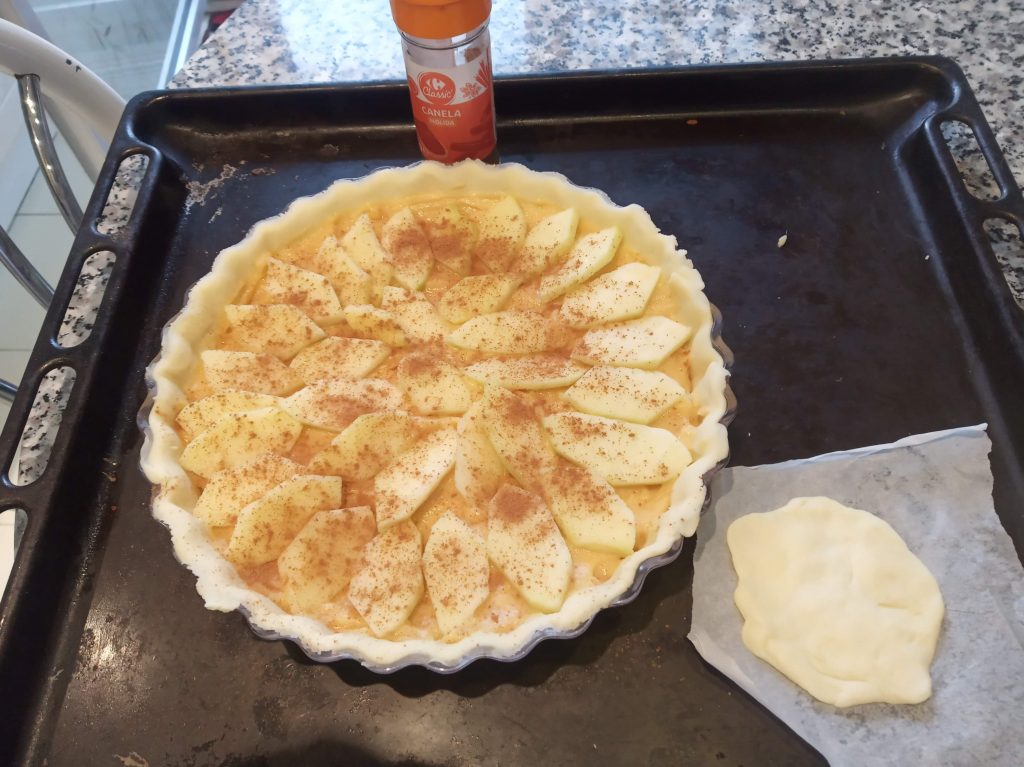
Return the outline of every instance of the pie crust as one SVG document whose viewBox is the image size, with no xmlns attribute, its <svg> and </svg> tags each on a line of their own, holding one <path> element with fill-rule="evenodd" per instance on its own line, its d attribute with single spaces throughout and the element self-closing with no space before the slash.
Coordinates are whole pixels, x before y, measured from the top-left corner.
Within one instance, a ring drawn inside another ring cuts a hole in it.
<svg viewBox="0 0 1024 767">
<path fill-rule="evenodd" d="M 513 661 L 544 638 L 578 636 L 601 609 L 635 598 L 648 570 L 675 559 L 684 537 L 694 534 L 707 494 L 707 478 L 728 459 L 727 426 L 734 408 L 725 360 L 730 355 L 717 336 L 716 312 L 703 293 L 703 281 L 672 236 L 661 234 L 645 210 L 635 204 L 620 208 L 600 191 L 576 187 L 560 174 L 534 172 L 519 164 L 491 166 L 473 160 L 449 166 L 426 162 L 403 168 L 380 170 L 364 178 L 339 180 L 321 194 L 296 200 L 280 215 L 257 223 L 241 242 L 220 252 L 209 273 L 191 288 L 185 307 L 164 329 L 161 352 L 146 372 L 151 394 L 142 415 L 145 438 L 141 456 L 142 470 L 154 485 L 153 516 L 170 530 L 175 556 L 197 576 L 197 589 L 210 610 L 242 612 L 260 637 L 293 639 L 315 661 L 353 658 L 374 671 L 391 672 L 408 665 L 423 665 L 440 672 L 455 671 L 480 656 Z M 249 587 L 211 542 L 205 523 L 191 513 L 199 496 L 197 488 L 178 460 L 184 446 L 173 421 L 186 402 L 185 383 L 198 362 L 198 347 L 225 306 L 235 299 L 260 255 L 275 251 L 343 211 L 356 210 L 369 204 L 428 194 L 468 196 L 503 194 L 577 209 L 580 219 L 620 228 L 624 242 L 671 278 L 691 335 L 686 345 L 692 383 L 691 400 L 700 417 L 686 439 L 694 459 L 672 484 L 669 506 L 661 516 L 654 536 L 622 560 L 610 577 L 596 585 L 570 592 L 556 613 L 534 613 L 508 632 L 477 632 L 453 642 L 429 639 L 388 639 L 351 631 L 336 632 L 312 617 L 290 614 L 268 597 Z"/>
</svg>

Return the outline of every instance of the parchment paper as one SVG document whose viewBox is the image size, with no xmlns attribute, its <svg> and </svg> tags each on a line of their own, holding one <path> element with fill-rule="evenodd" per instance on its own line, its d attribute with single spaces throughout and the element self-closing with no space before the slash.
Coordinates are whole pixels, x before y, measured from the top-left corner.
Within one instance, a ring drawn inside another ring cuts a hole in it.
<svg viewBox="0 0 1024 767">
<path fill-rule="evenodd" d="M 704 659 L 731 678 L 825 756 L 833 767 L 877 765 L 993 765 L 1024 766 L 1024 572 L 1012 543 L 994 512 L 989 454 L 992 445 L 983 426 L 913 436 L 895 443 L 767 466 L 728 468 L 715 477 L 712 488 L 714 505 L 697 530 L 692 628 L 689 637 Z M 748 651 L 741 640 L 742 619 L 732 598 L 737 583 L 724 534 L 731 522 L 742 515 L 776 509 L 794 497 L 826 495 L 846 505 L 870 511 L 889 522 L 936 577 L 947 608 L 932 668 L 933 696 L 919 705 L 872 704 L 840 709 L 819 702 Z"/>
</svg>

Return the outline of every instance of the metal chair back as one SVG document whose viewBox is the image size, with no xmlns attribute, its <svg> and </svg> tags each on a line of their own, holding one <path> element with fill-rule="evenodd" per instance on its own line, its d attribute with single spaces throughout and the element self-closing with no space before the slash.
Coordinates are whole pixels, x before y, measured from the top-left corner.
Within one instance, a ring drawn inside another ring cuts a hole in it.
<svg viewBox="0 0 1024 767">
<path fill-rule="evenodd" d="M 18 83 L 22 111 L 39 167 L 61 215 L 71 230 L 77 232 L 84 214 L 71 189 L 58 157 L 47 118 L 48 113 L 91 179 L 96 179 L 124 107 L 124 100 L 103 81 L 64 52 L 41 37 L 8 21 L 0 20 L 0 73 L 13 75 Z M 53 289 L 0 226 L 0 262 L 38 303 L 47 308 L 53 296 Z M 17 391 L 16 384 L 0 379 L 0 398 L 11 400 Z"/>
</svg>

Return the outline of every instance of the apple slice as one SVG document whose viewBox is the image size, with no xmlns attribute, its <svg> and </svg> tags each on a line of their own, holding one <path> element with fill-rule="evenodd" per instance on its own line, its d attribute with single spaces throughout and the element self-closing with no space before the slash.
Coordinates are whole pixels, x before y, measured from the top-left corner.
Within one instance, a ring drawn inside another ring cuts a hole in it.
<svg viewBox="0 0 1024 767">
<path fill-rule="evenodd" d="M 293 608 L 300 612 L 313 612 L 342 592 L 347 590 L 353 577 L 362 566 L 363 549 L 377 533 L 372 509 L 367 506 L 318 511 L 306 524 L 278 558 L 278 571 L 285 583 L 284 590 Z"/>
<path fill-rule="evenodd" d="M 382 309 L 390 313 L 407 338 L 422 343 L 441 342 L 451 328 L 441 319 L 433 305 L 423 294 L 402 288 L 387 286 L 382 291 Z"/>
<path fill-rule="evenodd" d="M 281 405 L 285 411 L 306 425 L 338 431 L 345 428 L 360 415 L 371 412 L 396 410 L 401 408 L 403 400 L 400 390 L 388 381 L 380 379 L 326 379 L 310 384 L 284 400 Z"/>
<path fill-rule="evenodd" d="M 211 527 L 222 527 L 234 524 L 241 509 L 259 498 L 284 481 L 305 472 L 305 468 L 296 462 L 268 452 L 248 463 L 220 471 L 213 475 L 203 490 L 193 510 L 193 515 L 202 520 Z"/>
<path fill-rule="evenodd" d="M 545 271 L 560 261 L 569 251 L 575 240 L 579 219 L 578 212 L 573 208 L 569 208 L 541 220 L 530 230 L 525 239 L 517 266 L 519 272 L 530 275 L 538 274 Z"/>
<path fill-rule="evenodd" d="M 358 217 L 339 242 L 352 261 L 370 276 L 371 284 L 371 301 L 379 301 L 380 291 L 390 282 L 393 272 L 390 257 L 378 239 L 369 216 L 364 213 Z"/>
<path fill-rule="evenodd" d="M 478 401 L 471 406 L 459 421 L 457 426 L 458 442 L 454 472 L 454 481 L 457 491 L 470 502 L 481 507 L 490 500 L 501 485 L 506 475 L 504 464 L 492 445 L 486 431 L 485 424 L 486 413 L 482 402 Z"/>
<path fill-rule="evenodd" d="M 362 414 L 332 440 L 331 444 L 311 459 L 308 469 L 320 474 L 339 475 L 352 480 L 370 479 L 413 445 L 422 435 L 425 429 L 421 420 L 403 413 L 386 412 Z"/>
<path fill-rule="evenodd" d="M 394 271 L 394 279 L 400 285 L 410 290 L 422 290 L 433 266 L 434 258 L 429 239 L 410 208 L 406 207 L 395 214 L 384 224 L 381 238 L 383 247 L 388 251 Z"/>
<path fill-rule="evenodd" d="M 306 384 L 330 378 L 345 378 L 356 379 L 365 377 L 380 365 L 391 354 L 391 348 L 382 341 L 331 336 L 324 339 L 302 350 L 293 358 L 289 366 Z"/>
<path fill-rule="evenodd" d="M 518 255 L 526 236 L 527 227 L 525 214 L 514 197 L 505 196 L 482 215 L 479 221 L 479 238 L 476 249 L 476 255 L 486 268 L 493 272 L 504 272 Z"/>
<path fill-rule="evenodd" d="M 305 313 L 295 306 L 284 304 L 270 305 L 227 305 L 224 309 L 227 324 L 220 336 L 220 346 L 227 351 L 247 351 L 257 353 L 269 353 L 285 361 L 290 359 L 303 348 L 325 337 L 325 333 Z"/>
<path fill-rule="evenodd" d="M 286 304 L 296 306 L 317 323 L 327 324 L 339 321 L 342 316 L 342 307 L 337 295 L 328 278 L 315 272 L 269 257 L 265 275 L 248 301 L 252 304 L 265 305 Z"/>
<path fill-rule="evenodd" d="M 562 395 L 577 409 L 590 414 L 620 419 L 644 424 L 648 424 L 687 395 L 686 390 L 673 378 L 662 372 L 640 370 L 631 368 L 601 366 L 592 368 Z"/>
<path fill-rule="evenodd" d="M 328 236 L 321 244 L 311 267 L 328 278 L 337 294 L 342 305 L 371 303 L 373 290 L 373 282 L 370 275 L 349 257 L 342 246 L 334 236 Z"/>
<path fill-rule="evenodd" d="M 691 461 L 690 453 L 682 442 L 669 430 L 625 422 L 613 419 L 573 412 L 564 412 L 544 417 L 544 425 L 547 429 L 556 452 L 571 461 L 594 471 L 613 485 L 645 485 L 658 484 L 675 478 Z"/>
<path fill-rule="evenodd" d="M 247 463 L 265 453 L 285 454 L 289 452 L 297 440 L 302 428 L 301 424 L 277 406 L 225 416 L 186 445 L 179 458 L 182 467 L 206 479 L 223 470 Z"/>
<path fill-rule="evenodd" d="M 453 468 L 458 439 L 455 429 L 448 428 L 433 432 L 377 475 L 374 482 L 374 489 L 377 501 L 376 510 L 378 526 L 382 530 L 410 518 Z"/>
<path fill-rule="evenodd" d="M 559 356 L 549 354 L 505 359 L 495 358 L 483 360 L 466 367 L 464 372 L 469 378 L 484 384 L 493 384 L 510 389 L 541 390 L 569 386 L 579 379 L 588 369 Z"/>
<path fill-rule="evenodd" d="M 662 316 L 653 316 L 627 322 L 612 326 L 588 331 L 573 349 L 572 359 L 592 365 L 626 366 L 652 370 L 659 366 L 688 339 L 691 331 L 689 327 Z"/>
<path fill-rule="evenodd" d="M 345 320 L 354 331 L 371 339 L 378 340 L 392 347 L 401 347 L 406 345 L 407 341 L 406 336 L 393 314 L 369 304 L 346 306 L 343 311 Z"/>
<path fill-rule="evenodd" d="M 447 343 L 460 348 L 497 354 L 527 354 L 545 351 L 553 347 L 555 342 L 547 320 L 541 313 L 530 311 L 505 311 L 483 315 L 469 320 L 447 337 Z"/>
<path fill-rule="evenodd" d="M 505 275 L 482 275 L 465 277 L 448 289 L 438 302 L 437 309 L 442 317 L 453 324 L 461 324 L 477 316 L 498 311 L 507 302 L 522 280 L 515 275 Z"/>
<path fill-rule="evenodd" d="M 473 251 L 477 242 L 478 232 L 476 224 L 464 216 L 456 204 L 450 203 L 445 205 L 434 220 L 427 222 L 426 226 L 433 254 L 439 265 L 461 277 L 468 275 L 471 271 Z"/>
<path fill-rule="evenodd" d="M 552 513 L 567 542 L 586 549 L 610 553 L 623 557 L 632 553 L 636 540 L 636 522 L 634 513 L 609 483 L 587 468 L 566 463 L 551 473 L 545 485 L 545 495 Z"/>
<path fill-rule="evenodd" d="M 433 525 L 423 553 L 422 561 L 427 593 L 430 598 L 442 636 L 448 636 L 462 628 L 489 595 L 489 564 L 484 541 L 458 516 L 449 511 L 442 515 Z"/>
<path fill-rule="evenodd" d="M 563 301 L 559 314 L 570 327 L 585 328 L 599 324 L 639 317 L 644 311 L 661 274 L 660 268 L 639 263 L 631 263 L 596 278 L 567 295 Z"/>
<path fill-rule="evenodd" d="M 488 510 L 488 530 L 486 546 L 488 556 L 522 596 L 533 608 L 546 613 L 555 612 L 560 608 L 567 594 L 572 571 L 572 559 L 568 548 L 548 508 L 539 496 L 511 485 L 504 485 L 490 502 Z"/>
<path fill-rule="evenodd" d="M 398 384 L 405 392 L 417 412 L 423 415 L 458 415 L 464 413 L 473 402 L 473 390 L 457 368 L 445 361 L 427 353 L 408 354 L 399 364 L 397 371 Z"/>
<path fill-rule="evenodd" d="M 342 500 L 342 478 L 308 475 L 294 477 L 281 483 L 264 495 L 241 510 L 224 555 L 228 561 L 240 566 L 256 566 L 276 559 L 317 511 L 340 507 Z"/>
<path fill-rule="evenodd" d="M 548 301 L 562 294 L 592 277 L 612 260 L 622 240 L 622 235 L 618 227 L 612 227 L 583 236 L 576 242 L 565 261 L 553 272 L 541 278 L 538 288 L 538 295 L 541 300 Z"/>
<path fill-rule="evenodd" d="M 364 547 L 362 569 L 352 578 L 348 592 L 350 601 L 377 637 L 387 636 L 402 625 L 419 603 L 424 593 L 424 582 L 421 567 L 421 539 L 419 531 L 412 522 L 402 522 L 382 531 Z"/>
<path fill-rule="evenodd" d="M 188 442 L 201 432 L 211 427 L 224 416 L 275 405 L 278 400 L 274 396 L 252 392 L 233 390 L 228 390 L 202 398 L 187 405 L 179 413 L 176 420 Z"/>
<path fill-rule="evenodd" d="M 506 469 L 522 486 L 530 488 L 537 487 L 543 480 L 543 476 L 554 466 L 555 458 L 534 408 L 518 395 L 498 386 L 488 385 L 481 401 L 482 415 L 488 437 Z"/>
<path fill-rule="evenodd" d="M 212 389 L 220 391 L 231 390 L 240 390 L 278 396 L 290 394 L 302 385 L 302 380 L 282 362 L 278 358 L 266 353 L 241 352 L 218 350 L 207 350 L 200 353 L 204 374 L 206 381 Z"/>
</svg>

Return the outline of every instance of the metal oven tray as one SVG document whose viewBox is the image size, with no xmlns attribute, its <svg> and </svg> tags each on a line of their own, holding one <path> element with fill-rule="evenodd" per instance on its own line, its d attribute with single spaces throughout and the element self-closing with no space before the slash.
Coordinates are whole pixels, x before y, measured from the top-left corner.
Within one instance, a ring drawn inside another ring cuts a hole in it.
<svg viewBox="0 0 1024 767">
<path fill-rule="evenodd" d="M 132 217 L 116 237 L 86 225 L 79 234 L 0 444 L 0 460 L 9 465 L 36 386 L 47 369 L 68 365 L 78 374 L 47 470 L 30 486 L 0 488 L 0 508 L 25 508 L 29 522 L 0 615 L 0 763 L 197 765 L 372 764 L 820 764 L 822 759 L 767 711 L 702 662 L 688 640 L 693 541 L 673 564 L 652 572 L 634 603 L 602 612 L 580 638 L 545 642 L 513 665 L 483 660 L 448 678 L 417 667 L 380 677 L 351 662 L 313 664 L 293 645 L 253 637 L 242 616 L 204 610 L 191 574 L 174 560 L 166 531 L 149 516 L 150 488 L 138 469 L 137 414 L 145 396 L 144 368 L 159 350 L 161 329 L 219 250 L 240 240 L 252 224 L 339 179 L 418 159 L 405 86 L 382 84 L 143 93 L 129 104 L 86 216 L 96 221 L 121 158 L 141 151 L 150 161 Z M 961 71 L 947 59 L 925 58 L 561 75 L 504 79 L 496 83 L 501 157 L 605 190 L 619 204 L 637 202 L 691 254 L 724 318 L 723 336 L 735 353 L 733 384 L 741 408 L 730 433 L 733 462 L 748 466 L 892 440 L 906 435 L 985 421 L 990 425 L 996 508 L 1021 553 L 1024 542 L 1024 327 L 981 226 L 993 216 L 1024 224 L 1024 202 Z M 71 350 L 53 342 L 82 261 L 105 248 L 117 258 L 91 337 Z M 970 124 L 1004 194 L 984 202 L 969 195 L 939 131 L 948 118 Z"/>
</svg>

